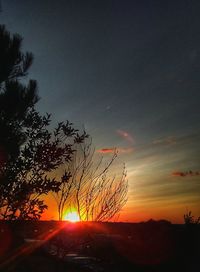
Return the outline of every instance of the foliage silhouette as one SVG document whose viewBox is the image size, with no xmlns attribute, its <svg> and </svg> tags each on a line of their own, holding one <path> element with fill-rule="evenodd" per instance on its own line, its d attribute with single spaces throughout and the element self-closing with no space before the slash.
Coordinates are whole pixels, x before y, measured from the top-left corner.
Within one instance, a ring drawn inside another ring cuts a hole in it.
<svg viewBox="0 0 200 272">
<path fill-rule="evenodd" d="M 22 38 L 18 35 L 11 36 L 9 32 L 5 28 L 5 26 L 0 26 L 0 126 L 1 130 L 0 137 L 0 150 L 6 154 L 7 159 L 14 159 L 14 157 L 18 155 L 20 147 L 25 140 L 25 136 L 23 132 L 24 121 L 29 111 L 38 101 L 37 88 L 37 84 L 35 80 L 29 80 L 27 84 L 20 82 L 27 74 L 33 60 L 33 55 L 29 53 L 22 54 L 21 50 L 22 42 Z"/>
</svg>

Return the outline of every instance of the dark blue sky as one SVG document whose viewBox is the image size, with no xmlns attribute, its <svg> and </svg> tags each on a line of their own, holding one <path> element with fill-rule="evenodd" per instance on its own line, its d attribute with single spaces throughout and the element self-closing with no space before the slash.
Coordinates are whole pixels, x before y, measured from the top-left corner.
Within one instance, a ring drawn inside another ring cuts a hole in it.
<svg viewBox="0 0 200 272">
<path fill-rule="evenodd" d="M 1 20 L 11 32 L 17 32 L 24 37 L 24 49 L 33 52 L 35 60 L 29 76 L 38 81 L 41 100 L 38 105 L 38 109 L 43 112 L 51 112 L 55 121 L 68 119 L 73 122 L 79 127 L 83 125 L 91 135 L 97 150 L 119 148 L 120 161 L 125 161 L 129 175 L 130 191 L 129 201 L 125 210 L 126 218 L 133 220 L 137 219 L 139 213 L 144 215 L 139 218 L 158 217 L 164 214 L 172 221 L 176 215 L 172 208 L 177 205 L 179 219 L 187 207 L 192 207 L 195 213 L 200 212 L 200 189 L 199 176 L 185 176 L 171 175 L 175 172 L 196 171 L 200 170 L 200 64 L 200 1 L 186 0 L 176 1 L 121 1 L 117 0 L 91 1 L 61 0 L 57 1 L 3 0 L 2 7 Z"/>
</svg>

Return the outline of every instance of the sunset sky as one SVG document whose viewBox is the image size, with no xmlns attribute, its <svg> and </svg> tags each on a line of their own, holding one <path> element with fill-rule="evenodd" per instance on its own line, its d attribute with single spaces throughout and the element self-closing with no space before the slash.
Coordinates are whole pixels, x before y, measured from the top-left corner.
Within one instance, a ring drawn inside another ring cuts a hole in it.
<svg viewBox="0 0 200 272">
<path fill-rule="evenodd" d="M 192 209 L 195 216 L 200 216 L 200 18 L 200 0 L 165 1 L 133 0 L 58 0 L 3 0 L 0 23 L 4 23 L 9 31 L 22 35 L 24 39 L 24 49 L 32 52 L 36 58 L 28 76 L 38 81 L 40 99 L 37 108 L 41 113 L 52 112 L 54 122 L 68 119 L 78 128 L 84 127 L 93 138 L 93 142 L 99 155 L 111 156 L 114 148 L 118 148 L 119 156 L 116 162 L 116 169 L 120 169 L 124 161 L 128 170 L 129 190 L 129 198 L 119 217 L 119 221 L 141 221 L 151 219 L 167 219 L 173 222 L 183 222 L 183 214 Z M 57 218 L 53 202 L 49 201 L 50 208 L 44 218 L 51 219 Z"/>
</svg>

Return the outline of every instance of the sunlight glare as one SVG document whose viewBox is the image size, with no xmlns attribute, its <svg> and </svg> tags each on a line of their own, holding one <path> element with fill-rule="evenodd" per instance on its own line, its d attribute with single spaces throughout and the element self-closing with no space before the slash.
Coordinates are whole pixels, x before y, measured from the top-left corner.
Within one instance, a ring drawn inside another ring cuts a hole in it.
<svg viewBox="0 0 200 272">
<path fill-rule="evenodd" d="M 72 222 L 76 222 L 80 221 L 80 218 L 77 212 L 75 211 L 71 212 L 66 213 L 65 217 L 64 215 L 64 220 L 66 220 Z"/>
</svg>

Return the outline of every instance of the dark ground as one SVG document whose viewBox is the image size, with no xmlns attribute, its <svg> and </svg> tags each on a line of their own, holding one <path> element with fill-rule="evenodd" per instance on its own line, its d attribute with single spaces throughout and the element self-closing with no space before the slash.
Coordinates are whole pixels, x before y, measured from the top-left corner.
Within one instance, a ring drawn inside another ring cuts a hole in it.
<svg viewBox="0 0 200 272">
<path fill-rule="evenodd" d="M 92 222 L 88 223 L 71 223 L 51 221 L 47 221 L 31 222 L 33 221 L 0 222 L 0 271 L 41 272 L 48 271 L 65 272 L 69 271 L 73 272 L 86 271 L 136 271 L 146 272 L 157 271 L 161 272 L 176 271 L 199 271 L 200 265 L 200 225 L 174 225 L 166 221 L 155 221 L 151 220 L 145 223 L 96 223 Z"/>
</svg>

